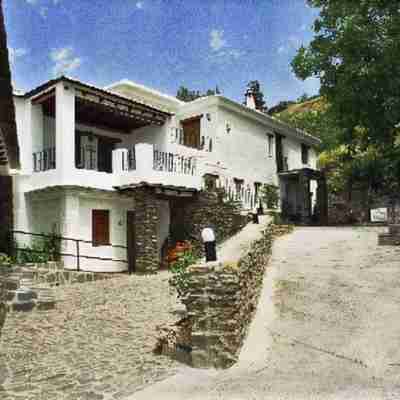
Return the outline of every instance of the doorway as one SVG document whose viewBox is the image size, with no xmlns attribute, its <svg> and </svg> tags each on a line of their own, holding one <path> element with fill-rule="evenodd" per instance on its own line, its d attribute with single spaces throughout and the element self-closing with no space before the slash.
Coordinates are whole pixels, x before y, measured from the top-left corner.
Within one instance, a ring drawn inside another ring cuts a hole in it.
<svg viewBox="0 0 400 400">
<path fill-rule="evenodd" d="M 136 249 L 135 226 L 135 211 L 127 211 L 127 230 L 126 228 L 127 236 L 127 253 L 128 269 L 128 273 L 131 274 L 136 271 Z"/>
</svg>

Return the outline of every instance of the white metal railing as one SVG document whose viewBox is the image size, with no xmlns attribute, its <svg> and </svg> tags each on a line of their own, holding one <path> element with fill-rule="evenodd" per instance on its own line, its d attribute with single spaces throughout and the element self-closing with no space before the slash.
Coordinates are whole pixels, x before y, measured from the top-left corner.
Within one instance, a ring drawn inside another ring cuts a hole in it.
<svg viewBox="0 0 400 400">
<path fill-rule="evenodd" d="M 153 169 L 157 171 L 169 172 L 174 173 L 190 175 L 196 175 L 196 158 L 192 156 L 185 156 L 169 152 L 165 152 L 154 149 L 153 154 Z"/>
</svg>

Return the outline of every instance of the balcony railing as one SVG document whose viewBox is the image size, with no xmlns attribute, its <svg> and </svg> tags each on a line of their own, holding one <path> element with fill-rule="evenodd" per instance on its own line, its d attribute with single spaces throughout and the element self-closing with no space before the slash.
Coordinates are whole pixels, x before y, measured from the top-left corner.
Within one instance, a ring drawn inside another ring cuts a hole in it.
<svg viewBox="0 0 400 400">
<path fill-rule="evenodd" d="M 51 147 L 53 148 L 48 148 L 38 152 L 33 153 L 33 168 L 34 172 L 40 172 L 49 170 L 57 168 L 56 167 L 56 160 L 55 147 Z"/>
<path fill-rule="evenodd" d="M 173 173 L 191 175 L 196 175 L 196 159 L 193 157 L 189 157 L 177 154 L 166 152 L 160 151 L 155 149 L 153 153 L 153 169 L 157 171 L 169 172 Z"/>
<path fill-rule="evenodd" d="M 123 171 L 127 171 L 136 170 L 136 156 L 135 147 L 131 147 L 126 153 L 121 153 L 122 159 L 122 169 Z"/>
<path fill-rule="evenodd" d="M 90 145 L 86 146 L 81 146 L 79 154 L 80 154 L 76 167 L 80 169 L 96 170 L 98 169 L 97 160 L 97 152 L 96 150 L 93 146 Z"/>
</svg>

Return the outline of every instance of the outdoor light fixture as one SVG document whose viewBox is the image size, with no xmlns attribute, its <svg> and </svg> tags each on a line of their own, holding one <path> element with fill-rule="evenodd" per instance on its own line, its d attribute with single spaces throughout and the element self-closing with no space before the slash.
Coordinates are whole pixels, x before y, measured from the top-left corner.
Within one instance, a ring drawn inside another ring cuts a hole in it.
<svg viewBox="0 0 400 400">
<path fill-rule="evenodd" d="M 211 114 L 210 113 L 206 113 L 206 117 L 208 121 L 211 121 Z"/>
<path fill-rule="evenodd" d="M 227 133 L 230 133 L 231 131 L 231 126 L 229 122 L 226 122 L 226 129 Z"/>
<path fill-rule="evenodd" d="M 217 259 L 216 252 L 216 248 L 215 235 L 213 229 L 209 228 L 204 228 L 202 231 L 201 235 L 205 246 L 206 262 L 212 261 L 216 261 Z"/>
</svg>

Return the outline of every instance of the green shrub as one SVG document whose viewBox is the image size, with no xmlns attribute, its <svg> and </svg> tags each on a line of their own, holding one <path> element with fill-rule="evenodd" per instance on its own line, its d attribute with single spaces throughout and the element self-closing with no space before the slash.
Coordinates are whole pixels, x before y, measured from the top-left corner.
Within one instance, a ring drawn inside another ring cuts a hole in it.
<svg viewBox="0 0 400 400">
<path fill-rule="evenodd" d="M 263 184 L 262 188 L 261 189 L 261 197 L 263 201 L 267 206 L 267 208 L 271 209 L 275 209 L 278 207 L 279 201 L 279 187 L 275 185 L 271 184 Z"/>
<path fill-rule="evenodd" d="M 0 253 L 0 266 L 10 266 L 12 264 L 12 260 L 8 255 L 4 253 Z"/>
<path fill-rule="evenodd" d="M 195 255 L 190 251 L 186 251 L 171 265 L 171 271 L 173 275 L 169 282 L 170 282 L 171 286 L 175 287 L 177 291 L 179 297 L 184 297 L 187 292 L 188 288 L 188 275 L 187 268 L 191 265 L 195 263 L 197 259 Z"/>
<path fill-rule="evenodd" d="M 16 257 L 15 261 L 20 264 L 31 263 L 41 263 L 51 261 L 55 261 L 59 259 L 59 254 L 60 250 L 61 242 L 58 236 L 54 230 L 49 236 L 45 237 L 35 237 L 35 238 L 30 246 L 26 245 L 19 246 L 17 243 L 15 247 L 21 249 L 16 251 Z"/>
</svg>

